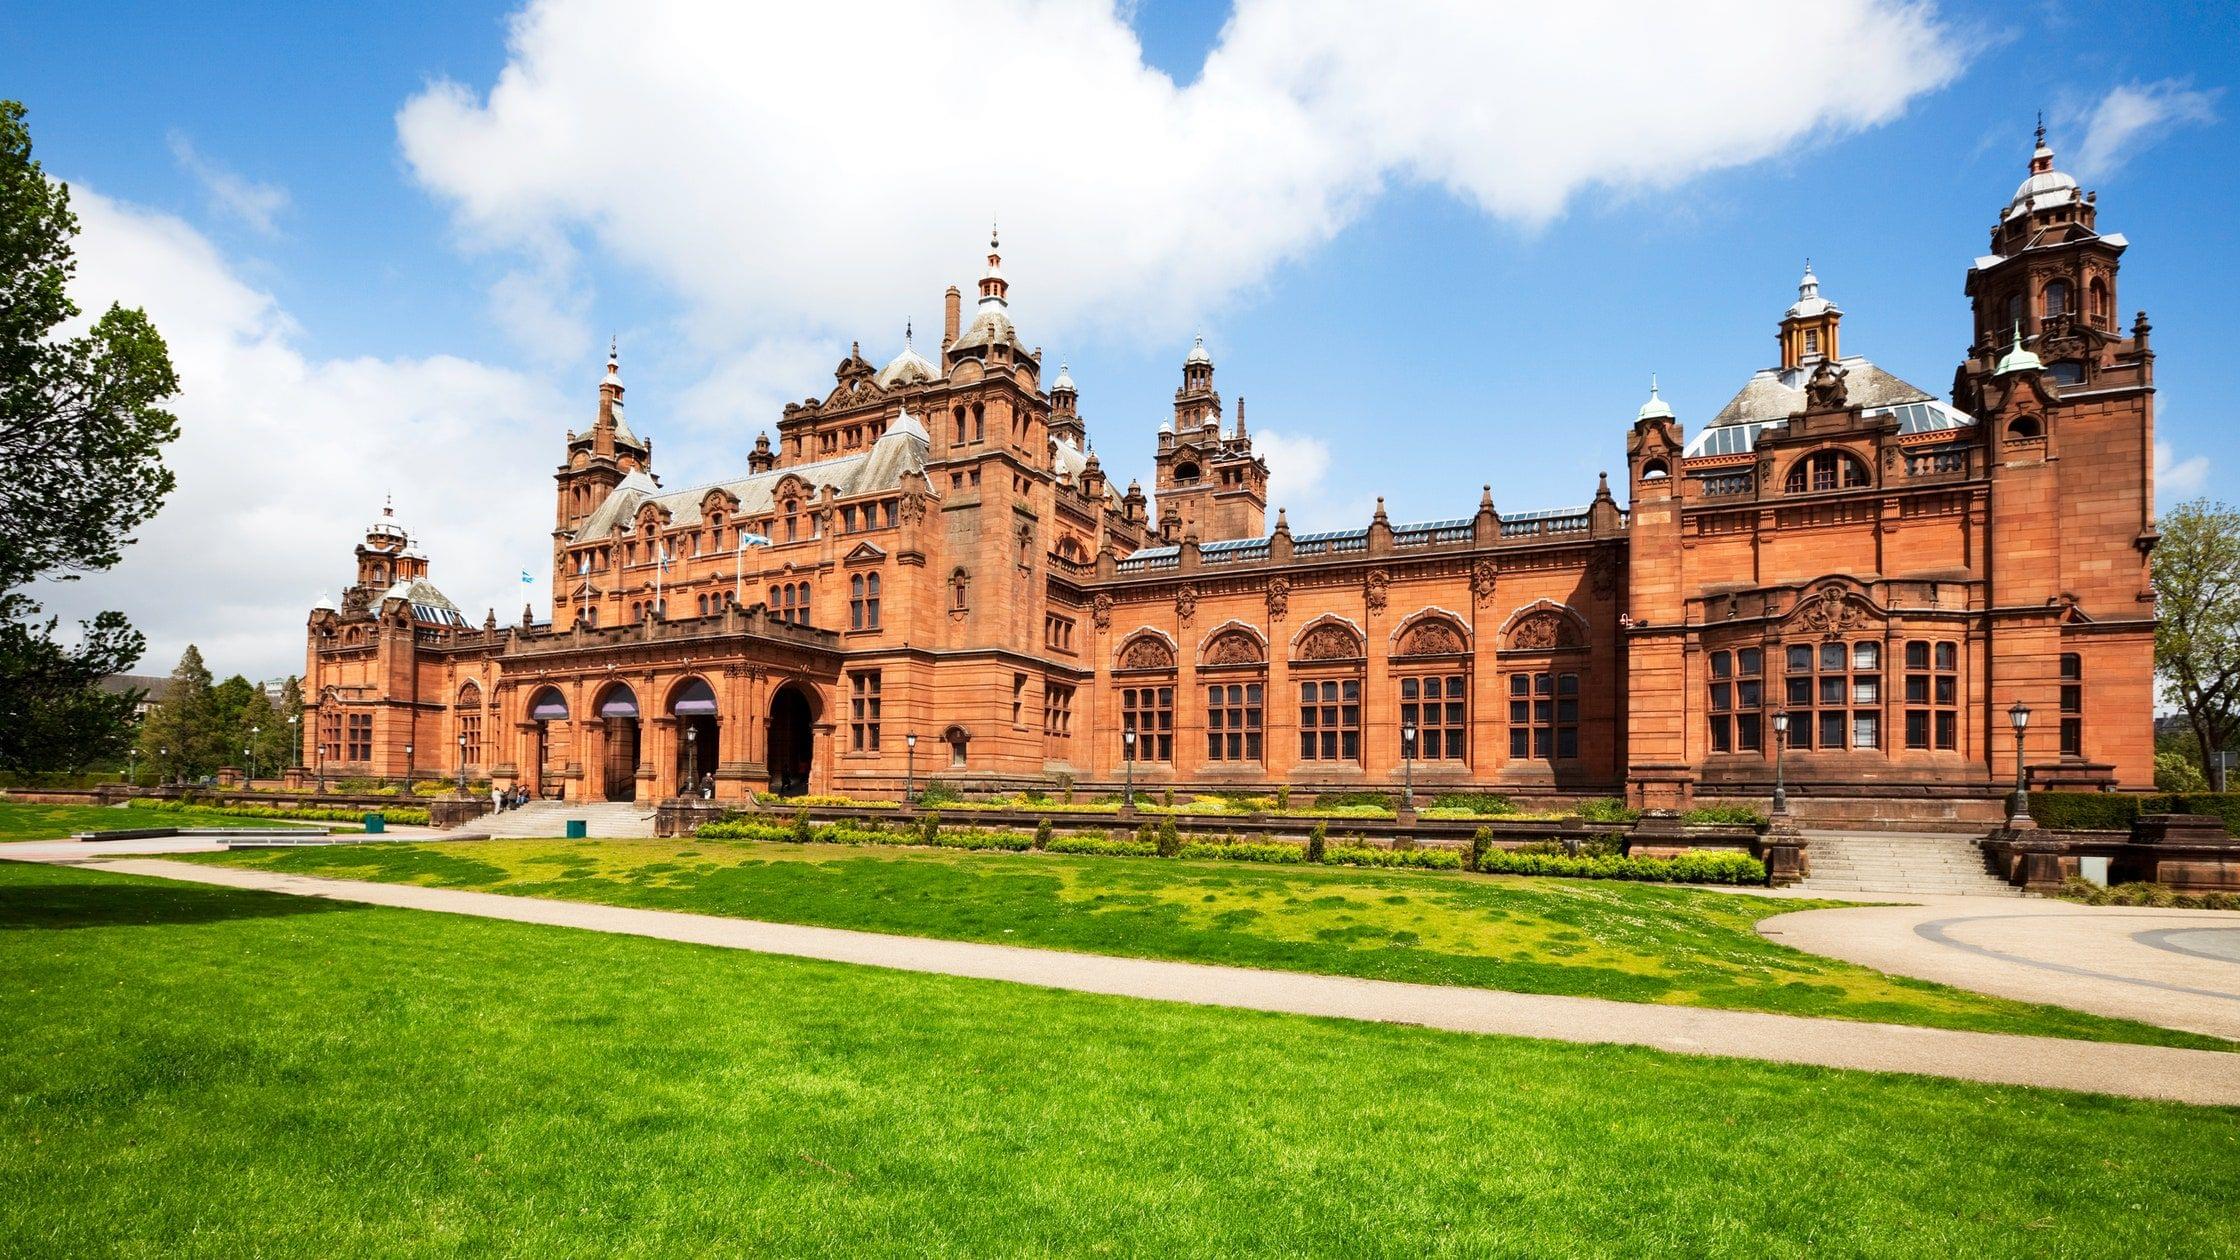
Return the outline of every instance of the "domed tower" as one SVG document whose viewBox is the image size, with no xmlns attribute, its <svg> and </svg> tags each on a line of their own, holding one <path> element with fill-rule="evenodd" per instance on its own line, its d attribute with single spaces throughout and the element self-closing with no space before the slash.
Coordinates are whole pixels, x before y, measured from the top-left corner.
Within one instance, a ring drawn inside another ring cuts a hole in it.
<svg viewBox="0 0 2240 1260">
<path fill-rule="evenodd" d="M 1050 387 L 1052 405 L 1049 423 L 1049 434 L 1052 439 L 1067 442 L 1077 447 L 1085 446 L 1085 425 L 1078 412 L 1078 391 L 1068 365 L 1061 362 L 1060 372 Z"/>
<path fill-rule="evenodd" d="M 1977 375 L 1988 375 L 2011 349 L 2018 328 L 2025 347 L 2043 361 L 2049 379 L 2060 386 L 2090 385 L 2107 369 L 2119 343 L 2117 276 L 2127 241 L 2120 235 L 2098 233 L 2096 194 L 2081 189 L 2074 177 L 2057 169 L 2041 123 L 2026 176 L 2002 211 L 1990 234 L 1991 254 L 1975 260 L 1965 286 L 1974 306 L 1975 324 L 1971 361 Z"/>
<path fill-rule="evenodd" d="M 1838 333 L 1843 311 L 1820 294 L 1819 282 L 1808 259 L 1799 286 L 1799 299 L 1786 312 L 1777 335 L 1781 348 L 1782 370 L 1789 371 L 1810 366 L 1819 361 L 1839 361 Z"/>
<path fill-rule="evenodd" d="M 381 515 L 367 526 L 363 540 L 356 548 L 356 582 L 346 595 L 346 603 L 359 609 L 370 606 L 395 584 L 424 578 L 428 570 L 425 556 L 411 546 L 409 534 L 395 516 L 392 499 L 385 499 Z"/>
<path fill-rule="evenodd" d="M 633 433 L 625 417 L 617 347 L 610 341 L 610 352 L 599 390 L 599 406 L 593 427 L 588 432 L 568 434 L 566 461 L 557 472 L 558 492 L 556 531 L 571 534 L 630 472 L 651 473 L 652 442 Z"/>
<path fill-rule="evenodd" d="M 1268 469 L 1265 461 L 1254 454 L 1240 400 L 1234 433 L 1223 433 L 1220 397 L 1213 387 L 1214 365 L 1200 335 L 1183 363 L 1183 383 L 1176 393 L 1173 425 L 1162 425 L 1155 461 L 1155 488 L 1160 518 L 1166 531 L 1205 542 L 1258 537 L 1264 533 Z"/>
</svg>

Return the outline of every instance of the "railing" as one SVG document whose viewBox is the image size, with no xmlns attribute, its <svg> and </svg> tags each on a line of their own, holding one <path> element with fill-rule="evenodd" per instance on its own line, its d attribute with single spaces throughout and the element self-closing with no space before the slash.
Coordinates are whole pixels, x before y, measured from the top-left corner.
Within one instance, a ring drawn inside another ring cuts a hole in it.
<svg viewBox="0 0 2240 1260">
<path fill-rule="evenodd" d="M 1905 462 L 1906 475 L 1912 477 L 1966 474 L 1970 468 L 1969 452 L 1964 450 L 1943 450 L 1907 455 Z"/>
<path fill-rule="evenodd" d="M 1136 556 L 1120 560 L 1117 565 L 1117 571 L 1125 573 L 1146 572 L 1177 568 L 1179 564 L 1179 555 L 1171 552 L 1162 555 L 1152 556 Z"/>
<path fill-rule="evenodd" d="M 1394 542 L 1396 547 L 1412 547 L 1471 542 L 1473 535 L 1470 521 L 1447 523 L 1395 531 Z"/>
<path fill-rule="evenodd" d="M 1753 474 L 1745 471 L 1701 477 L 1702 492 L 1705 497 L 1727 497 L 1747 494 L 1751 492 L 1754 482 Z"/>
</svg>

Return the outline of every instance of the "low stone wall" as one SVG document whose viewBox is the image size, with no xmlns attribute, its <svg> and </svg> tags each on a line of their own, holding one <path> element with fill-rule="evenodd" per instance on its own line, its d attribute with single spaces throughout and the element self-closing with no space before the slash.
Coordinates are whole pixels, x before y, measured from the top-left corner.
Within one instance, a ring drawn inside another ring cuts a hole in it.
<svg viewBox="0 0 2240 1260">
<path fill-rule="evenodd" d="M 2054 830 L 1996 831 L 1981 842 L 1995 870 L 2014 885 L 2033 891 L 2053 891 L 2071 877 L 2085 877 L 2088 860 L 2105 859 L 2107 884 L 2154 882 L 2180 892 L 2240 891 L 2240 843 L 2219 819 L 2193 815 L 2141 815 L 2129 832 Z"/>
</svg>

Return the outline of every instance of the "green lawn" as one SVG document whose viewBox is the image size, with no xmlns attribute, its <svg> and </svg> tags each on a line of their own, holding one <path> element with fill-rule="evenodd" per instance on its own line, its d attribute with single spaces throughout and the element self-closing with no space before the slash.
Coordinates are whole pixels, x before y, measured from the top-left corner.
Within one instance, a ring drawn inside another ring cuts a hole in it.
<svg viewBox="0 0 2240 1260">
<path fill-rule="evenodd" d="M 1756 934 L 1753 923 L 1775 913 L 1838 903 L 1768 899 L 1657 885 L 1195 862 L 696 840 L 538 841 L 330 846 L 203 855 L 196 859 L 294 873 L 401 882 L 917 935 L 1452 985 L 2066 1037 L 2232 1049 L 2230 1042 L 1908 980 L 1777 945 Z"/>
<path fill-rule="evenodd" d="M 1917 1078 L 1887 1077 L 1144 1002 L 796 960 L 631 938 L 0 862 L 0 1252 L 24 1256 L 705 1253 L 958 1255 L 1127 1254 L 2236 1255 L 2229 1188 L 2240 1173 L 2240 1113 Z"/>
<path fill-rule="evenodd" d="M 212 826 L 288 828 L 304 826 L 277 819 L 243 817 L 206 809 L 158 810 L 129 805 L 110 807 L 87 805 L 56 805 L 0 801 L 0 842 L 58 839 L 82 832 L 170 827 L 203 827 Z"/>
</svg>

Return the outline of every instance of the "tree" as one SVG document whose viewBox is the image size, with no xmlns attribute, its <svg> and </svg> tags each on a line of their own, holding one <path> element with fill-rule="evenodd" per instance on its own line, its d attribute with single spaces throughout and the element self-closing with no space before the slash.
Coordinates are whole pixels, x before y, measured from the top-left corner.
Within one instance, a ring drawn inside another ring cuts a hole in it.
<svg viewBox="0 0 2240 1260">
<path fill-rule="evenodd" d="M 161 460 L 161 447 L 177 436 L 177 420 L 160 406 L 179 386 L 164 343 L 143 312 L 113 305 L 80 336 L 61 338 L 57 331 L 80 313 L 66 291 L 75 266 L 71 241 L 78 229 L 65 186 L 49 181 L 34 159 L 22 104 L 0 100 L 0 469 L 0 668 L 0 709 L 12 730 L 0 734 L 0 768 L 21 771 L 74 769 L 121 752 L 130 740 L 133 699 L 100 691 L 102 677 L 131 668 L 145 646 L 120 613 L 105 612 L 82 624 L 76 649 L 56 643 L 54 619 L 40 620 L 38 603 L 16 590 L 44 574 L 69 578 L 115 565 L 134 530 L 157 512 L 176 482 Z"/>
<path fill-rule="evenodd" d="M 2197 500 L 2175 507 L 2159 524 L 2160 540 L 2154 551 L 2154 583 L 2159 617 L 2154 658 L 2165 701 L 2184 712 L 2203 765 L 2213 765 L 2212 754 L 2228 746 L 2240 730 L 2240 511 L 2221 503 Z"/>
<path fill-rule="evenodd" d="M 190 643 L 173 672 L 165 692 L 140 729 L 140 759 L 163 780 L 186 779 L 216 770 L 223 757 L 223 740 L 215 728 L 211 676 L 197 647 Z"/>
</svg>

